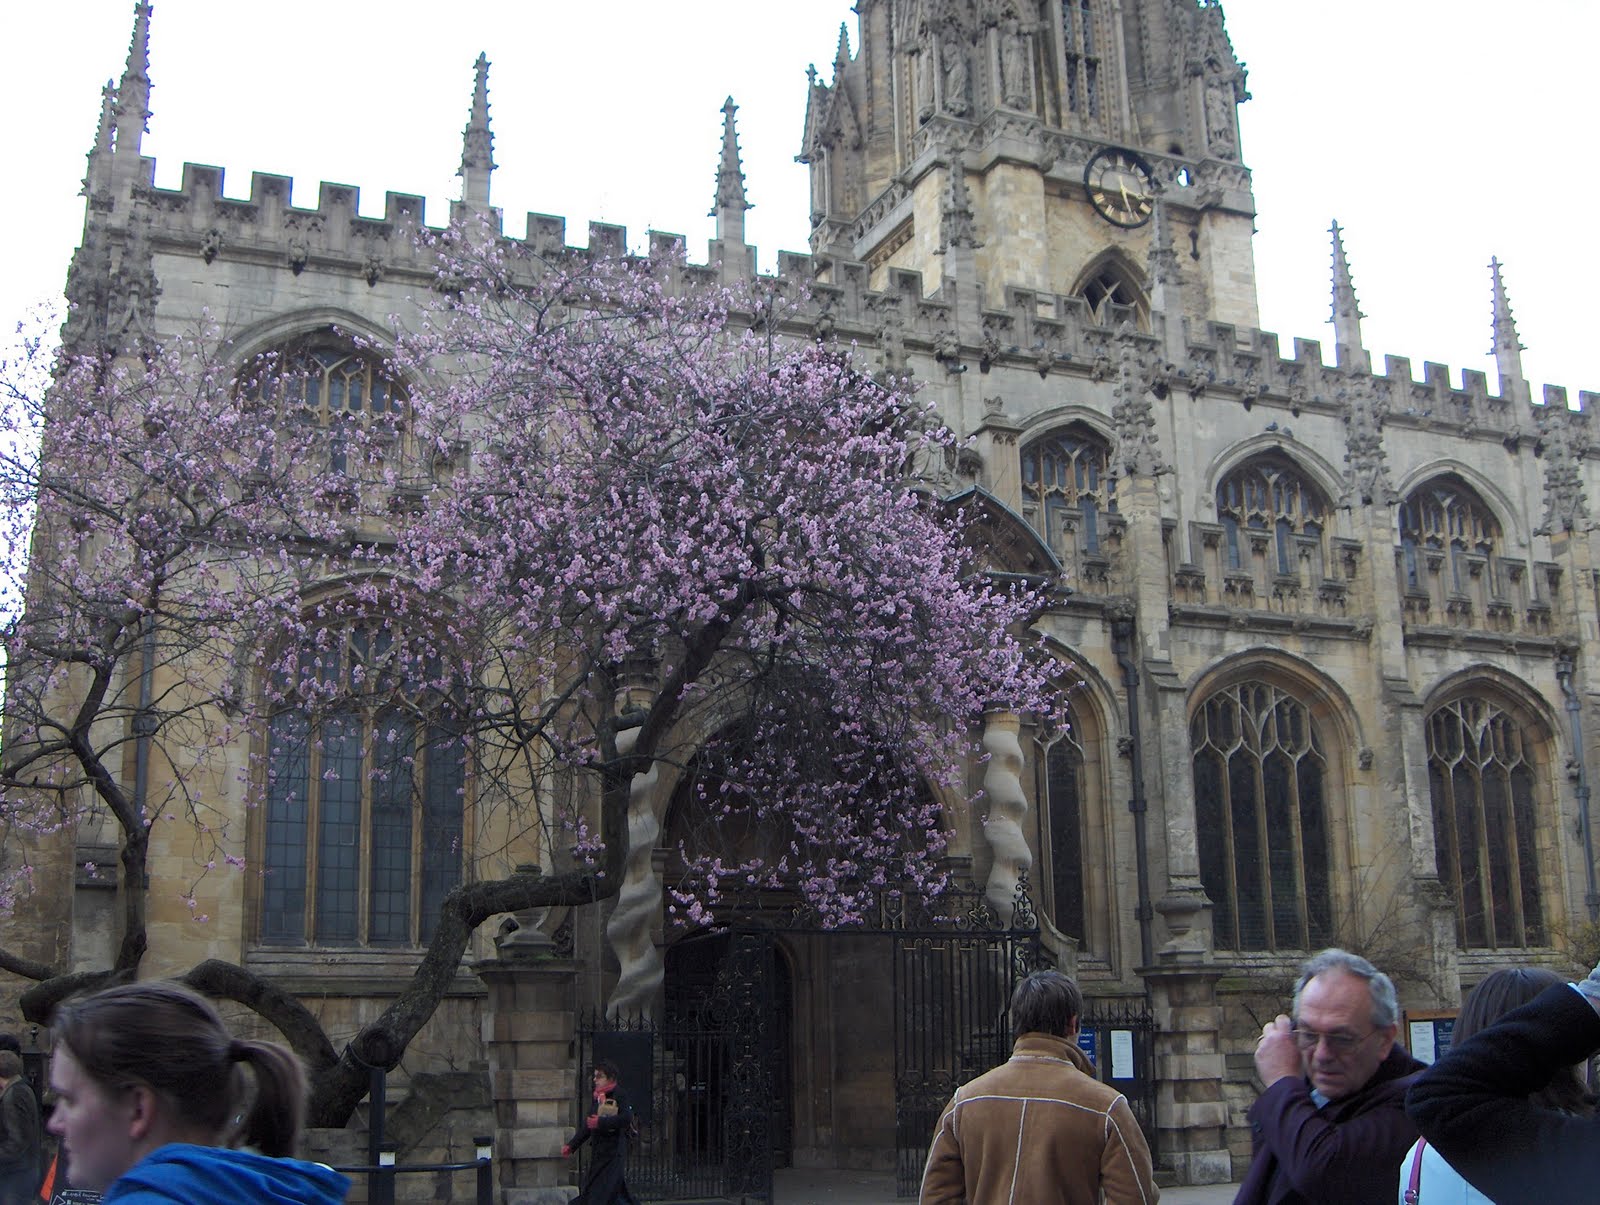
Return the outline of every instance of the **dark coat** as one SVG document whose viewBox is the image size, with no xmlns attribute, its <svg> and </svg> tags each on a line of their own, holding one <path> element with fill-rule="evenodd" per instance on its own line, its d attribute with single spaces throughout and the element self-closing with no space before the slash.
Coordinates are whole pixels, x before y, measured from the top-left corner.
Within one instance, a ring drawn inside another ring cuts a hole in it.
<svg viewBox="0 0 1600 1205">
<path fill-rule="evenodd" d="M 1501 1205 L 1534 1202 L 1543 1205 L 1579 1199 L 1600 1185 L 1600 1118 L 1575 1116 L 1532 1104 L 1528 1096 L 1546 1086 L 1554 1072 L 1582 1061 L 1600 1046 L 1600 1017 L 1583 997 L 1566 985 L 1556 985 L 1450 1051 L 1415 1082 L 1407 1098 L 1407 1111 L 1424 1136 L 1467 1180 Z"/>
<path fill-rule="evenodd" d="M 1283 1078 L 1267 1088 L 1249 1111 L 1254 1149 L 1253 1160 L 1235 1199 L 1235 1205 L 1297 1205 L 1324 1202 L 1328 1205 L 1391 1205 L 1398 1198 L 1400 1161 L 1419 1135 L 1404 1111 L 1405 1090 L 1423 1065 L 1396 1044 L 1365 1087 L 1320 1109 L 1311 1097 L 1311 1084 L 1302 1078 Z"/>
<path fill-rule="evenodd" d="M 0 1096 L 0 1205 L 31 1205 L 40 1177 L 41 1137 L 40 1111 L 36 1097 L 26 1080 L 19 1076 L 13 1080 Z"/>
<path fill-rule="evenodd" d="M 589 1129 L 586 1119 L 566 1145 L 574 1152 L 586 1142 L 592 1141 L 591 1157 L 578 1194 L 570 1205 L 613 1205 L 618 1202 L 633 1203 L 637 1201 L 625 1183 L 625 1156 L 633 1120 L 632 1110 L 622 1089 L 616 1086 L 610 1093 L 608 1099 L 614 1100 L 618 1107 L 615 1115 L 598 1117 L 594 1129 Z M 590 1117 L 598 1113 L 600 1102 L 591 1098 Z"/>
</svg>

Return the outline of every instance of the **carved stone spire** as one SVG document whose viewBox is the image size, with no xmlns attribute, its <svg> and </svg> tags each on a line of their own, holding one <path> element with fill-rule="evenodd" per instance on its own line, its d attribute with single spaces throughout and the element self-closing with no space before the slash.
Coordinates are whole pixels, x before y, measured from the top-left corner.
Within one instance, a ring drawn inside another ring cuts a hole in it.
<svg viewBox="0 0 1600 1205">
<path fill-rule="evenodd" d="M 834 64 L 834 80 L 836 85 L 842 79 L 843 73 L 848 67 L 851 61 L 851 52 L 847 24 L 841 20 L 839 37 Z"/>
<path fill-rule="evenodd" d="M 739 226 L 738 239 L 743 240 L 742 213 L 753 207 L 748 201 L 738 142 L 735 116 L 738 108 L 730 95 L 722 106 L 723 122 L 722 145 L 717 174 L 714 204 L 709 216 L 717 217 L 717 239 L 727 239 L 726 223 L 737 222 Z"/>
<path fill-rule="evenodd" d="M 1500 381 L 1501 395 L 1509 400 L 1525 402 L 1529 400 L 1529 391 L 1522 367 L 1520 353 L 1523 348 L 1519 340 L 1511 308 L 1503 281 L 1501 267 L 1497 258 L 1492 258 L 1490 266 L 1492 278 L 1493 312 L 1492 322 L 1493 344 L 1491 351 L 1495 358 Z"/>
<path fill-rule="evenodd" d="M 92 209 L 109 201 L 110 185 L 110 165 L 113 152 L 113 129 L 115 121 L 116 90 L 114 81 L 108 79 L 102 90 L 102 100 L 95 138 L 87 157 L 87 167 L 81 195 L 88 198 Z"/>
<path fill-rule="evenodd" d="M 1360 322 L 1364 316 L 1359 309 L 1339 224 L 1335 220 L 1331 226 L 1333 253 L 1333 295 L 1331 320 L 1335 329 L 1335 340 L 1340 364 L 1362 371 L 1370 371 L 1370 358 L 1363 345 Z"/>
<path fill-rule="evenodd" d="M 493 136 L 490 128 L 488 94 L 488 76 L 489 62 L 481 52 L 475 63 L 475 81 L 469 119 L 463 133 L 463 150 L 459 175 L 463 181 L 462 201 L 465 206 L 479 210 L 488 210 L 490 203 L 490 179 L 495 166 L 492 155 Z"/>
<path fill-rule="evenodd" d="M 152 7 L 148 0 L 138 0 L 134 8 L 134 23 L 126 65 L 118 87 L 114 126 L 116 155 L 119 160 L 137 159 L 141 151 L 143 133 L 147 130 L 150 115 L 149 41 Z"/>
</svg>

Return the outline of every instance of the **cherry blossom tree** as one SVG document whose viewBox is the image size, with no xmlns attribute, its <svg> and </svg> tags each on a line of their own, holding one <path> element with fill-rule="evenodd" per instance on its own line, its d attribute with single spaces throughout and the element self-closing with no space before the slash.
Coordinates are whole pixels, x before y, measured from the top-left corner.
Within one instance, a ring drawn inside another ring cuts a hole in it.
<svg viewBox="0 0 1600 1205">
<path fill-rule="evenodd" d="M 831 925 L 855 924 L 879 892 L 934 895 L 942 888 L 942 803 L 966 791 L 982 711 L 997 705 L 1056 723 L 1055 663 L 1027 633 L 1039 597 L 1023 584 L 985 576 L 919 473 L 954 456 L 952 441 L 905 383 L 871 375 L 844 349 L 802 338 L 782 297 L 721 289 L 676 261 L 554 256 L 457 232 L 439 242 L 439 286 L 408 322 L 387 368 L 405 401 L 358 422 L 308 421 L 292 363 L 264 356 L 241 368 L 214 330 L 117 358 L 62 359 L 47 375 L 40 351 L 5 375 L 10 428 L 0 463 L 12 581 L 23 605 L 9 626 L 0 805 L 9 828 L 43 844 L 93 823 L 107 825 L 121 851 L 121 945 L 104 975 L 133 974 L 146 948 L 145 862 L 153 829 L 166 824 L 193 835 L 196 879 L 243 865 L 243 817 L 279 783 L 284 742 L 311 740 L 358 695 L 372 712 L 427 724 L 460 751 L 477 835 L 473 873 L 439 899 L 422 960 L 407 987 L 339 1053 L 301 1005 L 242 968 L 209 960 L 188 976 L 204 990 L 249 1004 L 281 1029 L 310 1065 L 316 1123 L 342 1125 L 366 1089 L 368 1062 L 392 1067 L 442 998 L 478 925 L 524 907 L 584 906 L 617 894 L 635 823 L 661 782 L 678 780 L 694 803 L 667 909 L 684 924 L 715 922 L 731 893 L 753 887 L 795 893 Z M 38 981 L 23 1002 L 33 1016 L 88 978 L 0 950 L 0 968 Z M 410 752 L 381 756 L 399 722 L 369 728 L 370 773 L 406 779 Z M 531 849 L 543 872 L 503 869 Z M 240 747 L 264 750 L 238 774 Z"/>
</svg>

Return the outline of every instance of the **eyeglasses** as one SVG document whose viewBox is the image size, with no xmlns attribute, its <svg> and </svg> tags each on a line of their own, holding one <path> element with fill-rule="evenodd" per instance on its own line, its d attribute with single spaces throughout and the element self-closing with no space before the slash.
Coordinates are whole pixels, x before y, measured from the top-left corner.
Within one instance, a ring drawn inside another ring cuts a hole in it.
<svg viewBox="0 0 1600 1205">
<path fill-rule="evenodd" d="M 1296 1023 L 1293 1028 L 1293 1037 L 1300 1050 L 1307 1052 L 1314 1050 L 1320 1043 L 1325 1043 L 1334 1054 L 1342 1057 L 1350 1054 L 1372 1037 L 1378 1030 L 1373 1030 L 1364 1035 L 1358 1036 L 1343 1032 L 1323 1033 L 1300 1025 Z"/>
</svg>

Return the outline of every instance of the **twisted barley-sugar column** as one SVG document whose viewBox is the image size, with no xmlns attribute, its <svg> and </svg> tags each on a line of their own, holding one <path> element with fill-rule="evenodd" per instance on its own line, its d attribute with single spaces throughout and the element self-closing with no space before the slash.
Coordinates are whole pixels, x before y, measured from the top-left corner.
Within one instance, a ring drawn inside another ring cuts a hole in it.
<svg viewBox="0 0 1600 1205">
<path fill-rule="evenodd" d="M 660 916 L 663 886 L 651 857 L 661 830 L 654 803 L 659 779 L 659 764 L 653 761 L 648 770 L 632 777 L 627 812 L 627 849 L 621 886 L 605 932 L 620 965 L 620 976 L 607 1007 L 608 1015 L 649 1011 L 663 977 L 663 962 L 652 938 L 652 922 Z M 637 737 L 637 729 L 619 735 L 617 752 L 625 757 Z"/>
<path fill-rule="evenodd" d="M 988 814 L 983 828 L 994 857 L 985 887 L 986 898 L 1003 925 L 1010 926 L 1019 878 L 1031 867 L 1032 857 L 1021 825 L 1028 813 L 1028 803 L 1020 780 L 1024 762 L 1019 738 L 1020 717 L 1012 711 L 997 709 L 986 712 L 982 742 L 987 758 L 982 787 L 988 802 Z"/>
</svg>

